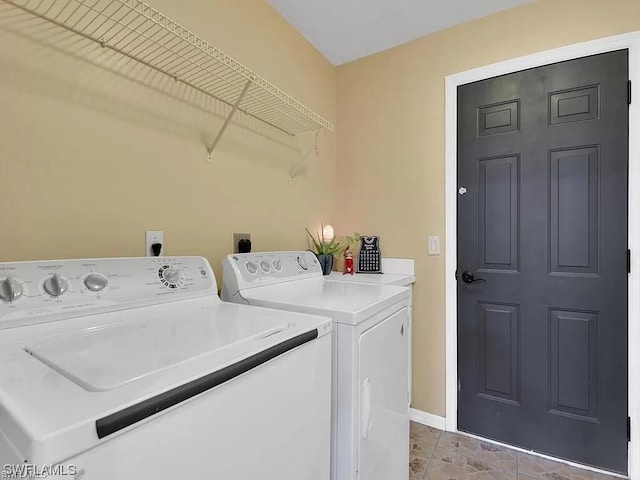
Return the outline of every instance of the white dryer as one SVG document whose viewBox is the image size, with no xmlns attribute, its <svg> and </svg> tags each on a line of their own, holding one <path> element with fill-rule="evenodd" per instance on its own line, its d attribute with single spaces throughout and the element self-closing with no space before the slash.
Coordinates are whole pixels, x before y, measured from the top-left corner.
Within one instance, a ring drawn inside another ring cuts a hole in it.
<svg viewBox="0 0 640 480">
<path fill-rule="evenodd" d="M 329 279 L 336 281 L 362 283 L 368 283 L 382 285 L 390 285 L 405 286 L 409 287 L 410 294 L 409 307 L 409 342 L 408 363 L 409 367 L 408 371 L 409 405 L 411 405 L 412 381 L 412 340 L 413 328 L 412 305 L 412 291 L 415 280 L 413 259 L 382 258 L 382 266 L 383 274 L 369 273 L 363 273 L 345 274 L 333 270 L 330 274 Z"/>
<path fill-rule="evenodd" d="M 326 318 L 220 302 L 213 273 L 205 258 L 193 257 L 103 259 L 0 263 L 0 460 L 1 476 L 9 478 L 82 478 L 86 480 L 122 480 L 191 478 L 325 480 L 330 476 L 331 380 L 331 321 Z"/>
<path fill-rule="evenodd" d="M 332 417 L 332 480 L 404 480 L 408 478 L 409 433 L 408 384 L 409 318 L 408 313 L 409 289 L 405 287 L 365 284 L 333 281 L 323 276 L 318 260 L 312 252 L 273 252 L 228 255 L 223 262 L 222 300 L 297 312 L 318 314 L 331 317 L 334 322 Z"/>
</svg>

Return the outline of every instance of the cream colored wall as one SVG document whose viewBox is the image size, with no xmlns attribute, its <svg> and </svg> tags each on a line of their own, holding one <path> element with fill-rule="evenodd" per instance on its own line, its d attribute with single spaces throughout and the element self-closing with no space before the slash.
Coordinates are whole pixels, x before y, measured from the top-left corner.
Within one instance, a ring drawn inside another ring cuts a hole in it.
<svg viewBox="0 0 640 480">
<path fill-rule="evenodd" d="M 152 0 L 153 6 L 195 31 L 330 120 L 337 118 L 337 133 L 320 135 L 319 156 L 305 159 L 306 173 L 289 186 L 288 174 L 300 157 L 289 148 L 233 126 L 215 152 L 215 164 L 205 162 L 204 144 L 221 121 L 207 113 L 206 101 L 156 77 L 137 73 L 133 79 L 114 73 L 114 65 L 99 47 L 84 47 L 80 53 L 60 36 L 39 33 L 40 43 L 19 23 L 0 15 L 0 209 L 3 219 L 0 235 L 0 261 L 52 258 L 141 255 L 146 229 L 164 229 L 168 255 L 191 254 L 207 256 L 219 275 L 221 257 L 231 249 L 231 232 L 249 231 L 258 250 L 306 248 L 303 226 L 331 220 L 340 235 L 354 230 L 381 235 L 384 256 L 415 257 L 417 274 L 414 298 L 414 407 L 444 416 L 444 256 L 427 257 L 427 235 L 440 235 L 444 244 L 444 77 L 448 74 L 576 42 L 640 29 L 640 2 L 636 0 L 543 0 L 456 27 L 335 69 L 263 0 L 190 0 L 186 2 Z M 43 43 L 58 45 L 63 51 L 51 49 Z"/>
<path fill-rule="evenodd" d="M 334 134 L 324 133 L 319 140 L 319 157 L 306 158 L 307 173 L 288 185 L 288 172 L 301 157 L 290 148 L 232 126 L 214 153 L 215 164 L 206 163 L 205 140 L 211 141 L 220 120 L 206 112 L 206 100 L 159 76 L 134 72 L 135 81 L 113 72 L 132 73 L 128 67 L 110 63 L 109 52 L 94 45 L 71 44 L 65 35 L 42 29 L 36 35 L 20 17 L 8 17 L 5 5 L 0 13 L 0 152 L 0 261 L 71 257 L 132 256 L 143 255 L 145 229 L 164 230 L 167 255 L 205 255 L 219 275 L 221 258 L 232 249 L 232 232 L 251 232 L 256 250 L 306 248 L 304 227 L 318 224 L 334 213 L 336 157 Z M 263 0 L 192 0 L 184 2 L 150 0 L 153 6 L 211 42 L 329 120 L 335 120 L 336 70 Z M 51 44 L 66 50 L 66 54 L 51 48 Z M 69 55 L 92 59 L 94 64 Z"/>
<path fill-rule="evenodd" d="M 380 234 L 384 256 L 416 258 L 416 283 L 414 288 L 413 385 L 413 407 L 439 415 L 445 414 L 445 376 L 444 255 L 427 257 L 427 236 L 440 235 L 444 246 L 444 77 L 450 74 L 552 48 L 640 29 L 640 0 L 539 0 L 532 3 L 434 34 L 382 53 L 343 66 L 338 69 L 338 97 L 337 146 L 339 166 L 338 188 L 340 205 L 348 205 L 348 215 L 335 223 L 339 230 L 358 229 L 361 233 Z"/>
</svg>

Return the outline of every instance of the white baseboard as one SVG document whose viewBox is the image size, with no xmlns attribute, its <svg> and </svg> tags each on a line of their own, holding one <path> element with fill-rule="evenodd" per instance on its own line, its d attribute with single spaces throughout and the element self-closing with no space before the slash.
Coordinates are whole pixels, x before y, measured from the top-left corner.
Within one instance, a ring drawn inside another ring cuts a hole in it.
<svg viewBox="0 0 640 480">
<path fill-rule="evenodd" d="M 443 417 L 419 410 L 418 409 L 410 408 L 410 420 L 421 424 L 442 430 L 445 430 L 445 418 Z"/>
</svg>

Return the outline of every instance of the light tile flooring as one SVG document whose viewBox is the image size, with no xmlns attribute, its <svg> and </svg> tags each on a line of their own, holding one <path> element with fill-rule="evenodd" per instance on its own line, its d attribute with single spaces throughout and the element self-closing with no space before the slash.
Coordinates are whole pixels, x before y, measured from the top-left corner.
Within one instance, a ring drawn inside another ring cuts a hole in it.
<svg viewBox="0 0 640 480">
<path fill-rule="evenodd" d="M 442 431 L 416 423 L 410 422 L 410 480 L 588 480 L 610 480 L 616 477 L 594 473 L 512 450 L 465 436 Z"/>
</svg>

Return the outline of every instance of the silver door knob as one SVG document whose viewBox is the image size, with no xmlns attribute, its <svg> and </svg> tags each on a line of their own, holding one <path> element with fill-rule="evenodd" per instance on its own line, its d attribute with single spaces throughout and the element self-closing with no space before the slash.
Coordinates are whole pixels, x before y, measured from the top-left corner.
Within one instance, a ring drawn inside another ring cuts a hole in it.
<svg viewBox="0 0 640 480">
<path fill-rule="evenodd" d="M 43 285 L 45 292 L 54 297 L 58 297 L 64 294 L 68 289 L 68 282 L 56 273 L 46 279 Z"/>
<path fill-rule="evenodd" d="M 16 300 L 23 295 L 23 288 L 22 284 L 13 278 L 10 277 L 0 282 L 0 299 L 1 299 L 7 302 L 12 302 Z"/>
</svg>

